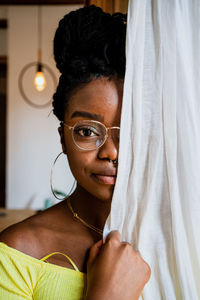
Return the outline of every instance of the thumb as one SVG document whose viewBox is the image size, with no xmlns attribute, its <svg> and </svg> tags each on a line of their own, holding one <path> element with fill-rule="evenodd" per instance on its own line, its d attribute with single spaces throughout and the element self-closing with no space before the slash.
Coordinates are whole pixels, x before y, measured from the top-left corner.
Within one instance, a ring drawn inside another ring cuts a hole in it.
<svg viewBox="0 0 200 300">
<path fill-rule="evenodd" d="M 94 244 L 90 249 L 89 253 L 89 257 L 87 263 L 87 267 L 90 268 L 95 260 L 99 254 L 101 248 L 103 244 L 103 240 L 100 240 Z"/>
</svg>

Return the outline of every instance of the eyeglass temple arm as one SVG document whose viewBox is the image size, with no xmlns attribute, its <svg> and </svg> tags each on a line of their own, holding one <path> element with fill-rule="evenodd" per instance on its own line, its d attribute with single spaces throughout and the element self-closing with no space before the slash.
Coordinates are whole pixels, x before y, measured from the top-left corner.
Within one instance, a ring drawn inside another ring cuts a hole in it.
<svg viewBox="0 0 200 300">
<path fill-rule="evenodd" d="M 74 126 L 71 126 L 62 121 L 61 124 L 64 126 L 69 128 L 70 129 L 74 128 L 72 127 Z"/>
<path fill-rule="evenodd" d="M 114 127 L 107 127 L 106 126 L 107 130 L 112 129 L 119 129 L 120 131 L 120 127 L 116 126 L 112 126 Z"/>
</svg>

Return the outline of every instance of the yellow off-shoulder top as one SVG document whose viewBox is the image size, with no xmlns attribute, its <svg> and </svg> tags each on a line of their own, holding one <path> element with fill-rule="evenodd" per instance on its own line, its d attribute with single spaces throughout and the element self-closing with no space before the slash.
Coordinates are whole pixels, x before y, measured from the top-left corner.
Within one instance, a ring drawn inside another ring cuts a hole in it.
<svg viewBox="0 0 200 300">
<path fill-rule="evenodd" d="M 74 267 L 75 270 L 44 262 L 46 259 L 55 254 L 60 252 L 56 252 L 49 255 L 40 260 L 34 258 L 4 244 L 5 243 L 0 243 L 0 300 L 20 300 L 24 299 L 45 300 L 78 300 L 83 299 L 84 291 L 84 285 L 86 274 L 79 271 L 77 267 L 74 263 L 68 256 L 64 254 Z"/>
</svg>

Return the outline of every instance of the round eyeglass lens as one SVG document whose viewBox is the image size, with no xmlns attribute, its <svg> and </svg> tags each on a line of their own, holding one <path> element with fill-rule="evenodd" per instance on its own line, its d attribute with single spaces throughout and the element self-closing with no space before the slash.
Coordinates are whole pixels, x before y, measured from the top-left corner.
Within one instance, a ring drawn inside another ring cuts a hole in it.
<svg viewBox="0 0 200 300">
<path fill-rule="evenodd" d="M 105 139 L 106 135 L 106 129 L 103 124 L 93 121 L 82 121 L 77 123 L 74 127 L 73 132 L 73 138 L 75 143 L 80 149 L 89 150 L 94 150 L 100 147 L 103 143 Z"/>
</svg>

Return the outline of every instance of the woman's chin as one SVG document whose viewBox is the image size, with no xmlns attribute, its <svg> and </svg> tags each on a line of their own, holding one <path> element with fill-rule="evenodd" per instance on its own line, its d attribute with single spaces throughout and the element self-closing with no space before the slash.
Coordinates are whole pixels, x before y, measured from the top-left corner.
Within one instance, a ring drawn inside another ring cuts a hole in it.
<svg viewBox="0 0 200 300">
<path fill-rule="evenodd" d="M 77 193 L 79 189 L 79 193 L 83 194 L 85 193 L 88 194 L 84 196 L 88 197 L 90 195 L 98 199 L 99 200 L 106 202 L 111 203 L 114 189 L 115 184 L 102 184 L 98 179 L 94 178 L 88 178 L 90 179 L 86 182 L 85 183 L 87 184 L 82 183 L 82 184 L 79 183 L 77 187 Z"/>
<path fill-rule="evenodd" d="M 108 186 L 103 188 L 103 186 L 101 189 L 97 189 L 94 191 L 92 191 L 92 194 L 97 198 L 102 201 L 111 203 L 113 194 L 114 186 L 112 185 L 113 186 Z"/>
</svg>

